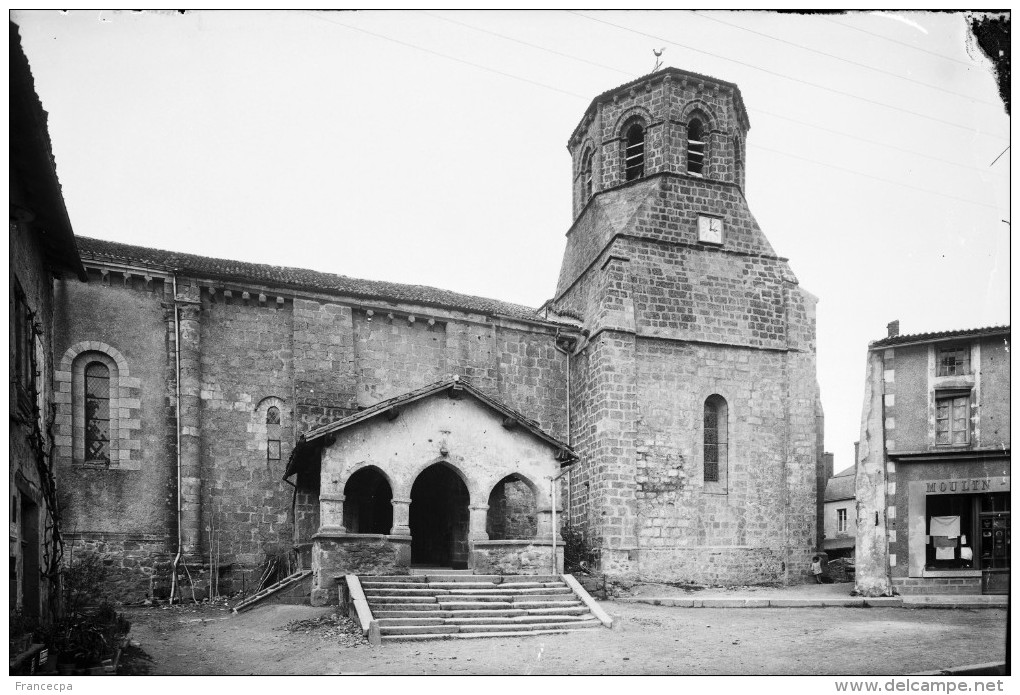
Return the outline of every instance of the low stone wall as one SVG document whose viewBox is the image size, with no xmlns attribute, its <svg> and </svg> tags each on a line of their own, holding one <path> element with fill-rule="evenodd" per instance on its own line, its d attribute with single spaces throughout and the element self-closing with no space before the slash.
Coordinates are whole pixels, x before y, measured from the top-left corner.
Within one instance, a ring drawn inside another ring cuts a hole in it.
<svg viewBox="0 0 1020 695">
<path fill-rule="evenodd" d="M 698 546 L 615 551 L 603 550 L 601 571 L 610 576 L 637 577 L 649 581 L 676 582 L 712 585 L 747 585 L 797 583 L 811 580 L 808 564 L 800 563 L 795 566 L 786 566 L 785 549 L 752 547 Z"/>
<path fill-rule="evenodd" d="M 409 573 L 411 550 L 411 537 L 376 534 L 317 534 L 313 539 L 311 557 L 313 573 L 311 605 L 322 606 L 338 600 L 336 577 L 347 574 L 366 575 L 396 575 Z"/>
<path fill-rule="evenodd" d="M 177 539 L 158 535 L 92 532 L 65 534 L 64 564 L 69 564 L 88 555 L 96 555 L 101 559 L 105 569 L 105 594 L 111 600 L 123 603 L 136 603 L 152 597 L 167 598 L 170 590 L 171 565 L 174 555 L 171 549 Z"/>
<path fill-rule="evenodd" d="M 892 582 L 894 590 L 901 595 L 941 595 L 945 594 L 960 595 L 978 595 L 982 594 L 980 577 L 965 577 L 957 578 L 935 577 L 927 577 L 923 578 L 893 578 Z"/>
<path fill-rule="evenodd" d="M 492 540 L 472 542 L 472 568 L 475 574 L 530 575 L 551 574 L 552 570 L 552 542 L 533 539 L 526 540 Z M 556 574 L 563 573 L 563 541 L 557 541 Z"/>
</svg>

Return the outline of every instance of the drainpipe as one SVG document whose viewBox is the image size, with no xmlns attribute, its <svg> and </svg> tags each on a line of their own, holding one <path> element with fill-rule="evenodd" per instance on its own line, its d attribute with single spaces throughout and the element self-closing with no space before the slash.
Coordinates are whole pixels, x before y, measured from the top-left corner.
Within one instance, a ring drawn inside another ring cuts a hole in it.
<svg viewBox="0 0 1020 695">
<path fill-rule="evenodd" d="M 570 351 L 560 347 L 557 341 L 561 331 L 557 327 L 557 332 L 554 338 L 554 349 L 566 356 L 566 399 L 567 403 L 566 416 L 567 444 L 572 447 L 571 418 L 571 394 Z M 560 478 L 570 472 L 571 467 L 550 478 L 550 490 L 552 509 L 552 574 L 557 574 L 557 544 L 557 522 L 555 484 Z M 567 501 L 568 515 L 571 505 L 571 487 L 568 480 Z"/>
<path fill-rule="evenodd" d="M 182 483 L 181 470 L 182 461 L 181 456 L 181 379 L 180 356 L 180 334 L 176 272 L 172 276 L 175 344 L 176 426 L 176 456 L 177 490 L 177 553 L 172 564 L 172 570 L 170 600 L 172 604 L 175 595 L 177 572 L 182 553 L 183 542 L 182 527 L 182 502 L 181 487 Z"/>
</svg>

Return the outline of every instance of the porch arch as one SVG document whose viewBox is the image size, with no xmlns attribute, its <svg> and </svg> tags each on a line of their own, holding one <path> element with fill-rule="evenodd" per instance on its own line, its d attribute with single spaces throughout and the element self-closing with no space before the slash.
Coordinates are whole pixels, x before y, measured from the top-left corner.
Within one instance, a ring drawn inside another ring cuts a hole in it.
<svg viewBox="0 0 1020 695">
<path fill-rule="evenodd" d="M 457 467 L 444 460 L 429 465 L 415 475 L 410 491 L 409 525 L 411 537 L 411 563 L 421 566 L 467 568 L 469 560 L 470 494 L 466 478 Z"/>
<path fill-rule="evenodd" d="M 367 466 L 357 470 L 348 477 L 344 487 L 343 525 L 348 533 L 361 534 L 389 534 L 393 525 L 392 488 L 385 473 L 377 466 Z"/>
<path fill-rule="evenodd" d="M 486 516 L 486 531 L 489 540 L 519 540 L 536 538 L 538 530 L 538 519 L 540 491 L 532 481 L 522 474 L 515 472 L 501 478 L 492 488 L 488 497 L 488 508 Z"/>
</svg>

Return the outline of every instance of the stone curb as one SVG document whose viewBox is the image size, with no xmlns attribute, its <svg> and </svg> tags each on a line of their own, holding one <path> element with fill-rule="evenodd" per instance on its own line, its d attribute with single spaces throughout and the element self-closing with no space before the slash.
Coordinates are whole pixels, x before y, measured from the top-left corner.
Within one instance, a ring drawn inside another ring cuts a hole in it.
<svg viewBox="0 0 1020 695">
<path fill-rule="evenodd" d="M 905 601 L 903 597 L 789 598 L 720 598 L 708 597 L 702 598 L 642 597 L 640 598 L 619 598 L 611 600 L 629 603 L 642 603 L 672 607 L 695 608 L 736 608 L 849 607 L 955 608 L 1007 608 L 1006 602 L 974 601 L 966 598 L 946 597 L 935 600 L 915 601 Z"/>
<path fill-rule="evenodd" d="M 995 675 L 1006 675 L 1006 662 L 990 662 L 979 664 L 968 665 L 943 669 L 909 674 L 913 676 L 934 676 L 947 675 L 970 676 Z"/>
</svg>

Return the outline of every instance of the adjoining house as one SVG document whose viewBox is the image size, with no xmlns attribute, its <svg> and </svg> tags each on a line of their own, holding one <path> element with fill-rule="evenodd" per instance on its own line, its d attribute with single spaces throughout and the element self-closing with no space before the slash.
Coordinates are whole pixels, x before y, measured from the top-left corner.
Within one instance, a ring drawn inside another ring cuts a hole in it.
<svg viewBox="0 0 1020 695">
<path fill-rule="evenodd" d="M 108 560 L 115 591 L 127 601 L 165 592 L 180 577 L 222 593 L 261 584 L 270 568 L 311 569 L 316 600 L 326 600 L 335 575 L 383 564 L 397 572 L 419 563 L 529 573 L 561 566 L 552 541 L 564 526 L 578 531 L 608 574 L 674 581 L 748 584 L 803 581 L 818 546 L 818 490 L 824 477 L 815 352 L 815 297 L 801 288 L 786 259 L 775 253 L 743 197 L 748 119 L 737 85 L 669 67 L 610 90 L 594 98 L 568 139 L 574 218 L 554 296 L 539 309 L 437 289 L 162 251 L 93 239 L 78 239 L 90 283 L 57 282 L 54 326 L 57 461 L 71 542 Z"/>
<path fill-rule="evenodd" d="M 856 491 L 860 515 L 857 536 L 857 583 L 862 593 L 1007 593 L 1010 571 L 1010 326 L 899 335 L 899 321 L 890 324 L 888 337 L 870 343 L 868 357 L 868 387 L 862 419 L 862 435 Z"/>
<path fill-rule="evenodd" d="M 856 473 L 856 466 L 851 466 L 828 479 L 824 495 L 824 533 L 822 547 L 830 560 L 853 557 L 856 540 L 857 514 L 855 491 Z"/>
<path fill-rule="evenodd" d="M 50 434 L 53 421 L 52 405 L 65 396 L 51 389 L 54 299 L 53 277 L 65 277 L 70 284 L 86 279 L 58 181 L 47 126 L 47 116 L 36 93 L 30 67 L 22 49 L 17 26 L 9 22 L 9 80 L 10 147 L 9 158 L 9 458 L 10 523 L 9 542 L 9 608 L 12 614 L 19 611 L 29 623 L 48 620 L 59 607 L 56 576 L 59 569 L 61 544 L 58 493 L 50 453 L 55 442 Z"/>
</svg>

